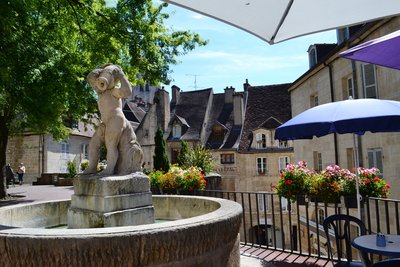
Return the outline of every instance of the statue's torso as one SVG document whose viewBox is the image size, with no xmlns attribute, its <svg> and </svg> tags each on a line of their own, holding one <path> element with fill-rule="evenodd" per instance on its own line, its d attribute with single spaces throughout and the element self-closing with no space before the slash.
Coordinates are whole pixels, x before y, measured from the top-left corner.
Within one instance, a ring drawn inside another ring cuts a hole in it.
<svg viewBox="0 0 400 267">
<path fill-rule="evenodd" d="M 111 118 L 117 115 L 117 116 L 120 115 L 124 116 L 122 110 L 122 103 L 121 99 L 117 98 L 112 95 L 112 88 L 111 90 L 107 90 L 102 93 L 98 95 L 98 104 L 101 116 L 102 122 L 106 122 Z"/>
</svg>

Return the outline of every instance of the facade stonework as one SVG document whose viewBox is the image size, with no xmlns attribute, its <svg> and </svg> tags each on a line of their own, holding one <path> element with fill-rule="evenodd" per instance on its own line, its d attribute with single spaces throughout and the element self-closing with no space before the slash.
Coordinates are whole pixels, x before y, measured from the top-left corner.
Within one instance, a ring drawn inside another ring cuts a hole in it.
<svg viewBox="0 0 400 267">
<path fill-rule="evenodd" d="M 349 99 L 349 95 L 355 98 L 365 98 L 370 97 L 382 99 L 399 100 L 398 87 L 400 80 L 400 72 L 396 70 L 342 58 L 337 55 L 343 51 L 358 44 L 384 35 L 398 29 L 400 25 L 400 17 L 375 22 L 362 30 L 353 38 L 338 46 L 331 55 L 318 65 L 311 69 L 291 85 L 290 90 L 293 117 L 298 114 L 313 106 L 310 100 L 316 95 L 320 104 Z M 383 177 L 391 184 L 392 188 L 400 188 L 400 182 L 398 178 L 400 168 L 397 163 L 400 158 L 400 133 L 372 133 L 368 132 L 356 138 L 359 143 L 359 156 L 360 166 L 369 168 L 374 166 L 381 169 Z M 333 134 L 310 140 L 295 140 L 294 145 L 295 161 L 306 160 L 313 168 L 323 168 L 334 163 L 344 168 L 353 169 L 354 161 L 352 154 L 354 147 L 352 134 Z M 365 83 L 365 75 L 369 76 L 374 82 L 373 93 L 367 91 Z M 400 190 L 391 190 L 391 198 L 400 199 Z"/>
</svg>

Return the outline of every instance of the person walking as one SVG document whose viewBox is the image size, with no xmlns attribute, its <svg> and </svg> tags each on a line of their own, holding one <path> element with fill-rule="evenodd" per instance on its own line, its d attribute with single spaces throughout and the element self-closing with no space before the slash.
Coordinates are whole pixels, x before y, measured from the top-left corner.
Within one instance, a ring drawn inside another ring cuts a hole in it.
<svg viewBox="0 0 400 267">
<path fill-rule="evenodd" d="M 6 163 L 6 167 L 5 165 L 3 169 L 3 174 L 6 179 L 6 187 L 8 190 L 10 182 L 14 183 L 14 174 L 13 170 L 10 165 L 9 162 L 7 165 Z"/>
<path fill-rule="evenodd" d="M 25 167 L 23 163 L 20 163 L 18 167 L 17 173 L 19 182 L 20 185 L 24 184 L 23 183 L 23 178 L 25 171 Z"/>
</svg>

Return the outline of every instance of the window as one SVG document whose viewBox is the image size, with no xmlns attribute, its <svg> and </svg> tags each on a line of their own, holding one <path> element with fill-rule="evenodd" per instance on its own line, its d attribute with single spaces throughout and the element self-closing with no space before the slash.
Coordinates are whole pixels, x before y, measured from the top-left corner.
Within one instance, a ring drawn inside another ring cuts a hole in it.
<svg viewBox="0 0 400 267">
<path fill-rule="evenodd" d="M 349 32 L 349 27 L 345 27 L 347 28 L 342 28 L 337 30 L 337 34 L 338 44 L 339 44 L 345 41 L 346 40 L 348 40 L 350 35 Z"/>
<path fill-rule="evenodd" d="M 177 124 L 174 124 L 173 129 L 173 138 L 180 138 L 181 136 L 181 125 Z"/>
<path fill-rule="evenodd" d="M 368 149 L 368 162 L 369 168 L 375 167 L 379 169 L 380 171 L 379 177 L 382 178 L 383 176 L 383 156 L 382 149 L 380 148 L 374 148 L 372 149 Z"/>
<path fill-rule="evenodd" d="M 257 174 L 261 175 L 266 174 L 267 174 L 267 159 L 265 158 L 257 158 Z"/>
<path fill-rule="evenodd" d="M 266 211 L 268 210 L 267 203 L 268 203 L 267 201 L 266 194 L 260 193 L 258 194 L 257 195 L 258 207 L 259 211 Z"/>
<path fill-rule="evenodd" d="M 377 98 L 377 89 L 375 71 L 375 66 L 372 64 L 363 64 L 362 67 L 362 74 L 363 82 L 364 94 L 366 98 Z"/>
<path fill-rule="evenodd" d="M 235 162 L 234 155 L 233 153 L 228 153 L 230 154 L 221 154 L 220 156 L 220 160 L 221 164 L 233 164 Z"/>
<path fill-rule="evenodd" d="M 354 161 L 354 152 L 353 148 L 347 148 L 346 150 L 347 164 L 347 168 L 348 170 L 352 170 L 355 166 Z"/>
<path fill-rule="evenodd" d="M 171 163 L 173 164 L 178 163 L 178 161 L 179 149 L 175 148 L 172 148 L 171 151 Z"/>
<path fill-rule="evenodd" d="M 218 142 L 223 142 L 224 138 L 224 129 L 221 127 L 213 127 L 212 132 L 212 140 Z"/>
<path fill-rule="evenodd" d="M 308 53 L 309 53 L 309 67 L 311 68 L 317 64 L 317 55 L 315 47 L 314 47 L 310 49 Z"/>
<path fill-rule="evenodd" d="M 68 159 L 69 157 L 69 153 L 70 147 L 69 143 L 63 142 L 59 145 L 61 145 L 61 158 L 64 159 Z"/>
<path fill-rule="evenodd" d="M 289 146 L 288 145 L 288 141 L 286 140 L 279 140 L 279 148 L 288 148 Z"/>
<path fill-rule="evenodd" d="M 318 106 L 318 95 L 316 94 L 311 96 L 310 97 L 310 107 L 313 107 Z"/>
<path fill-rule="evenodd" d="M 89 145 L 87 144 L 83 144 L 82 147 L 82 151 L 83 159 L 84 159 L 88 160 L 89 158 Z"/>
<path fill-rule="evenodd" d="M 257 149 L 266 148 L 266 135 L 261 133 L 257 133 L 256 136 L 256 147 Z"/>
<path fill-rule="evenodd" d="M 286 167 L 290 162 L 289 157 L 285 156 L 281 157 L 279 157 L 279 171 L 280 171 L 286 168 Z"/>
<path fill-rule="evenodd" d="M 353 78 L 351 77 L 346 77 L 348 78 L 344 78 L 343 83 L 343 100 L 346 100 L 350 98 L 354 98 L 354 87 Z"/>
<path fill-rule="evenodd" d="M 322 157 L 321 153 L 317 152 L 319 151 L 314 151 L 313 154 L 314 166 L 314 170 L 318 171 L 322 171 Z"/>
</svg>

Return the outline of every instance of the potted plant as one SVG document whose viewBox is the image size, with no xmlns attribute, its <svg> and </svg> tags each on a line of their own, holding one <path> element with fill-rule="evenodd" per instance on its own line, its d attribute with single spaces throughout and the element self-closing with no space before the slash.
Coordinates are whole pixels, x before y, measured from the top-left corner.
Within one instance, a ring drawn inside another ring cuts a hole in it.
<svg viewBox="0 0 400 267">
<path fill-rule="evenodd" d="M 183 169 L 175 165 L 172 165 L 167 173 L 164 173 L 160 170 L 155 170 L 148 174 L 152 190 L 153 193 L 170 194 L 193 194 L 195 190 L 204 190 L 206 186 L 206 181 L 200 167 L 191 167 L 187 169 Z"/>
<path fill-rule="evenodd" d="M 192 194 L 196 190 L 204 190 L 206 186 L 206 181 L 204 177 L 204 174 L 202 173 L 200 168 L 196 167 L 190 167 L 190 168 L 184 171 L 183 174 L 183 178 L 181 181 L 181 193 L 184 194 Z"/>
<path fill-rule="evenodd" d="M 154 168 L 154 171 L 149 173 L 148 175 L 150 180 L 150 184 L 151 190 L 153 194 L 159 194 L 161 193 L 160 188 L 160 179 L 159 179 L 163 174 L 164 173 L 160 170 L 155 170 Z"/>
<path fill-rule="evenodd" d="M 359 188 L 360 194 L 364 197 L 370 197 L 387 198 L 389 195 L 390 184 L 387 183 L 383 178 L 379 178 L 380 170 L 374 167 L 368 169 L 360 167 L 358 168 L 359 178 L 359 183 L 360 181 Z"/>
<path fill-rule="evenodd" d="M 387 198 L 389 194 L 390 184 L 386 183 L 384 179 L 378 177 L 380 173 L 379 169 L 373 167 L 369 169 L 361 167 L 358 168 L 359 180 L 359 190 L 360 194 L 363 198 L 368 197 L 374 197 Z M 348 174 L 344 178 L 342 185 L 342 193 L 346 207 L 353 208 L 357 207 L 356 184 L 356 175 L 348 171 Z"/>
<path fill-rule="evenodd" d="M 338 165 L 332 164 L 328 166 L 323 170 L 319 173 L 315 173 L 310 179 L 310 190 L 310 195 L 316 198 L 318 202 L 338 203 L 340 199 L 341 189 L 341 184 L 345 173 Z"/>
<path fill-rule="evenodd" d="M 301 161 L 297 164 L 288 164 L 286 168 L 281 171 L 280 175 L 280 179 L 277 184 L 275 188 L 276 192 L 280 197 L 284 197 L 290 200 L 294 201 L 298 200 L 303 201 L 297 196 L 303 196 L 308 193 L 307 182 L 306 182 L 309 178 L 312 172 L 307 168 L 307 164 L 305 161 Z"/>
</svg>

